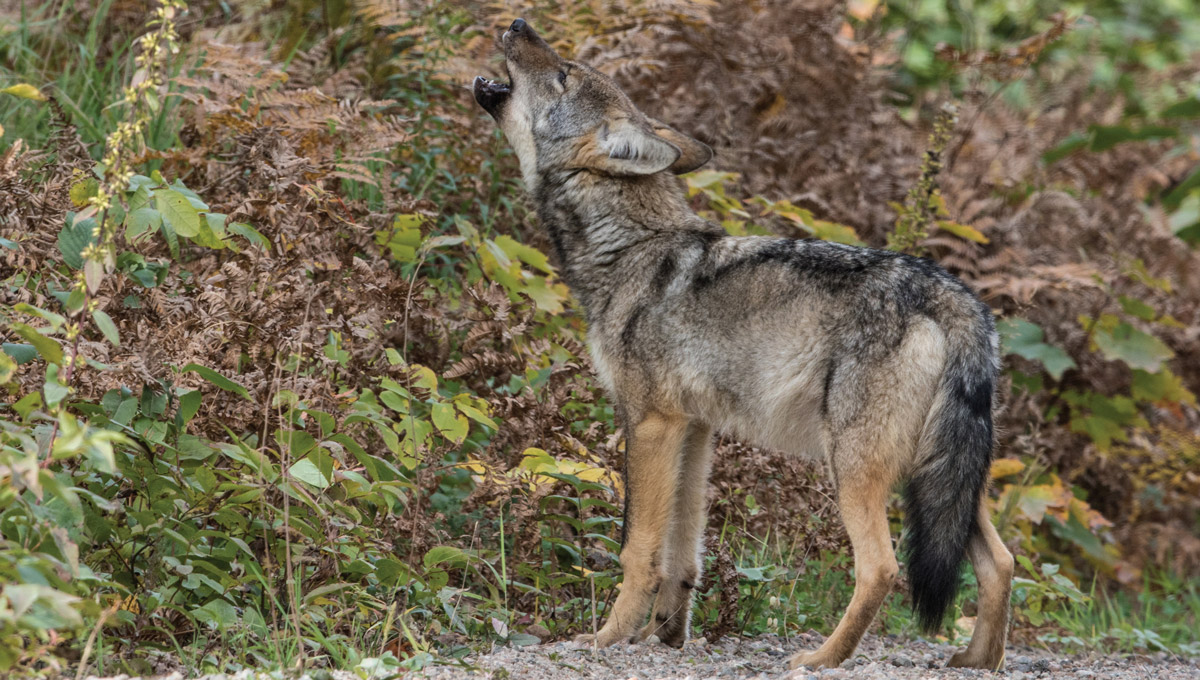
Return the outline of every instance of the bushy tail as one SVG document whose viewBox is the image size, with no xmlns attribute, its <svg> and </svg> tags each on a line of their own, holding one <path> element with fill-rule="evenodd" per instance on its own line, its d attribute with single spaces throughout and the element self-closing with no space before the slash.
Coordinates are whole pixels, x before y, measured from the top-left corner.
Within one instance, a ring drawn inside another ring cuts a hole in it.
<svg viewBox="0 0 1200 680">
<path fill-rule="evenodd" d="M 961 564 L 972 536 L 977 530 L 977 507 L 989 470 L 993 449 L 992 401 L 998 365 L 991 311 L 983 308 L 967 322 L 946 329 L 948 356 L 939 389 L 921 437 L 918 467 L 909 479 L 905 497 L 908 578 L 918 623 L 926 633 L 939 629 L 947 610 L 953 602 L 959 586 Z"/>
</svg>

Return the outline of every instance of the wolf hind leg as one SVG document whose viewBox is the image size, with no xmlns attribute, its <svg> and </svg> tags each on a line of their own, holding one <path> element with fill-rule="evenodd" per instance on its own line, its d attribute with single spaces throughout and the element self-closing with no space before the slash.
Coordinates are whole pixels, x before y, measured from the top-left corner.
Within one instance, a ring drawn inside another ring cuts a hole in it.
<svg viewBox="0 0 1200 680">
<path fill-rule="evenodd" d="M 838 505 L 854 552 L 855 586 L 851 602 L 835 630 L 820 648 L 812 652 L 795 654 L 788 662 L 792 669 L 805 665 L 811 668 L 836 667 L 854 652 L 862 636 L 873 620 L 886 596 L 891 592 L 898 570 L 886 513 L 886 504 L 893 481 L 886 466 L 864 466 L 858 469 L 840 467 L 836 471 L 838 479 Z"/>
<path fill-rule="evenodd" d="M 639 641 L 655 634 L 664 644 L 679 648 L 686 642 L 689 633 L 693 590 L 698 586 L 702 571 L 701 547 L 706 520 L 706 494 L 711 465 L 713 447 L 711 427 L 694 421 L 689 426 L 683 442 L 681 466 L 672 525 L 664 548 L 666 561 L 663 582 L 658 592 L 649 622 L 638 635 Z"/>
<path fill-rule="evenodd" d="M 576 642 L 605 647 L 622 640 L 635 641 L 664 579 L 664 539 L 671 525 L 681 470 L 681 449 L 688 423 L 686 418 L 653 413 L 645 416 L 631 426 L 626 457 L 626 491 L 628 499 L 624 545 L 619 556 L 624 575 L 623 583 L 607 621 L 598 633 L 578 636 Z"/>
<path fill-rule="evenodd" d="M 1002 541 L 990 518 L 985 501 L 981 498 L 977 519 L 979 531 L 973 535 L 968 547 L 968 555 L 974 568 L 979 585 L 979 597 L 977 623 L 967 649 L 956 653 L 947 664 L 951 667 L 973 667 L 998 671 L 1004 660 L 1008 623 L 1010 594 L 1014 565 L 1013 557 Z"/>
</svg>

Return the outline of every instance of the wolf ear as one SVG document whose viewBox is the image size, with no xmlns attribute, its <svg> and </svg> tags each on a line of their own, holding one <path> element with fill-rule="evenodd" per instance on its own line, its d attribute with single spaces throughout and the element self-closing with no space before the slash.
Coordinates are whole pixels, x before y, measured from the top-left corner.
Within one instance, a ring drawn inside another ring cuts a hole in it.
<svg viewBox="0 0 1200 680">
<path fill-rule="evenodd" d="M 681 150 L 663 138 L 657 135 L 643 122 L 627 119 L 621 119 L 604 125 L 595 134 L 579 151 L 577 158 L 582 167 L 608 174 L 624 176 L 653 174 L 671 168 L 681 156 Z"/>
<path fill-rule="evenodd" d="M 680 156 L 668 169 L 675 174 L 682 174 L 691 172 L 703 166 L 713 158 L 714 152 L 708 145 L 703 143 L 675 130 L 660 121 L 651 118 L 650 122 L 656 136 L 664 139 L 681 151 Z"/>
</svg>

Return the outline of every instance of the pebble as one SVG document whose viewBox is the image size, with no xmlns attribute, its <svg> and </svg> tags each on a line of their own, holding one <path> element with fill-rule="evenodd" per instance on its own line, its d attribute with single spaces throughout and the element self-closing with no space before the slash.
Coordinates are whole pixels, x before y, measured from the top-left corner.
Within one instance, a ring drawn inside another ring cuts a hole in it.
<svg viewBox="0 0 1200 680">
<path fill-rule="evenodd" d="M 1197 680 L 1200 658 L 1150 655 L 1131 657 L 1093 653 L 1075 658 L 1037 648 L 1015 647 L 1009 649 L 1007 674 L 973 669 L 943 669 L 944 661 L 962 646 L 867 635 L 853 658 L 836 667 L 815 672 L 805 669 L 789 672 L 785 655 L 815 649 L 814 638 L 766 636 L 751 640 L 724 638 L 719 641 L 691 641 L 680 651 L 659 645 L 616 645 L 593 655 L 591 650 L 560 641 L 521 648 L 497 646 L 487 653 L 466 658 L 461 666 L 448 657 L 438 658 L 438 664 L 415 670 L 398 669 L 405 680 L 624 680 L 708 680 L 714 678 L 748 680 L 1010 680 Z M 288 680 L 363 680 L 350 670 L 312 671 Z M 265 677 L 244 670 L 234 675 L 208 676 L 202 680 L 254 680 Z M 183 680 L 180 672 L 158 680 Z M 124 676 L 88 680 L 135 680 Z M 938 670 L 925 667 L 931 660 Z"/>
</svg>

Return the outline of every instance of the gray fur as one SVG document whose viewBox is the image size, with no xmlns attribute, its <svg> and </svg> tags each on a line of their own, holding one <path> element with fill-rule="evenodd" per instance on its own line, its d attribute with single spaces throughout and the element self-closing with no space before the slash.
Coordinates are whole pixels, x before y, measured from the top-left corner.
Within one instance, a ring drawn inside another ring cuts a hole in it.
<svg viewBox="0 0 1200 680">
<path fill-rule="evenodd" d="M 994 668 L 1002 660 L 1011 561 L 980 505 L 992 453 L 992 399 L 998 365 L 997 339 L 990 310 L 961 282 L 929 259 L 821 241 L 763 237 L 734 237 L 692 212 L 674 172 L 691 171 L 712 157 L 708 147 L 640 113 L 610 79 L 582 64 L 563 60 L 520 19 L 503 38 L 512 87 L 477 79 L 475 96 L 500 125 L 518 153 L 524 177 L 565 279 L 587 313 L 589 349 L 599 377 L 616 399 L 629 437 L 624 587 L 596 644 L 660 633 L 668 644 L 681 644 L 689 632 L 688 604 L 696 577 L 704 498 L 693 489 L 707 481 L 710 429 L 725 432 L 755 444 L 796 452 L 827 464 L 839 490 L 839 503 L 856 553 L 856 595 L 845 618 L 821 650 L 793 658 L 793 665 L 836 665 L 850 654 L 892 584 L 897 569 L 883 512 L 892 483 L 909 478 L 910 579 L 921 624 L 935 628 L 954 594 L 960 564 L 968 552 L 986 578 L 983 634 L 951 663 Z M 655 615 L 641 628 L 652 602 Z"/>
</svg>

